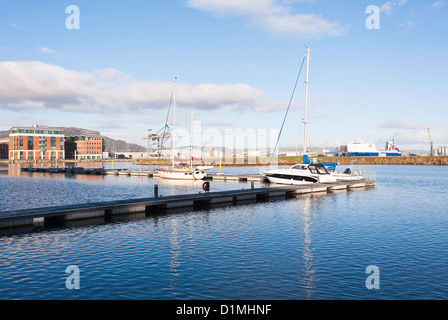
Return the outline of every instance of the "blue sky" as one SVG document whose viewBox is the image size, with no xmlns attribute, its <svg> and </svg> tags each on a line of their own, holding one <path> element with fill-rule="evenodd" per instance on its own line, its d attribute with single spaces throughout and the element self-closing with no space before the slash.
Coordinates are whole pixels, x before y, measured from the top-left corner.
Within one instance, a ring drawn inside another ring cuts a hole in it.
<svg viewBox="0 0 448 320">
<path fill-rule="evenodd" d="M 101 131 L 104 135 L 144 145 L 143 137 L 149 127 L 156 131 L 164 125 L 174 76 L 179 75 L 177 99 L 178 125 L 189 127 L 191 109 L 195 105 L 195 120 L 202 121 L 202 129 L 279 129 L 281 125 L 307 44 L 311 46 L 309 121 L 309 140 L 312 146 L 334 147 L 349 143 L 360 136 L 381 148 L 390 137 L 403 149 L 428 149 L 428 126 L 436 146 L 448 146 L 447 117 L 447 35 L 448 0 L 335 1 L 323 0 L 185 0 L 112 2 L 108 1 L 54 1 L 11 1 L 2 3 L 0 13 L 0 131 L 18 125 L 42 124 L 50 126 L 74 126 Z M 286 124 L 281 142 L 284 147 L 301 147 L 302 141 L 305 85 L 302 76 Z M 74 4 L 80 9 L 80 30 L 66 29 L 66 7 Z M 379 30 L 366 29 L 366 7 L 374 5 L 381 9 Z"/>
</svg>

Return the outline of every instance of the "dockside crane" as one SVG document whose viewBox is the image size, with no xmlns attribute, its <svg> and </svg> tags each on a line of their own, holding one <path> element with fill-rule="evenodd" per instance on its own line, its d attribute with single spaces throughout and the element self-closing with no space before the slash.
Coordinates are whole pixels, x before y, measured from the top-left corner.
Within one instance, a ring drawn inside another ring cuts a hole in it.
<svg viewBox="0 0 448 320">
<path fill-rule="evenodd" d="M 143 138 L 143 140 L 147 140 L 148 158 L 150 157 L 151 153 L 156 152 L 159 158 L 161 157 L 164 149 L 164 144 L 167 140 L 171 138 L 170 128 L 166 125 L 156 133 L 151 133 L 152 129 L 148 129 L 147 131 L 147 135 Z"/>
<path fill-rule="evenodd" d="M 430 145 L 430 156 L 434 156 L 434 151 L 433 144 L 430 133 L 430 128 L 426 129 L 428 130 L 428 134 Z"/>
</svg>

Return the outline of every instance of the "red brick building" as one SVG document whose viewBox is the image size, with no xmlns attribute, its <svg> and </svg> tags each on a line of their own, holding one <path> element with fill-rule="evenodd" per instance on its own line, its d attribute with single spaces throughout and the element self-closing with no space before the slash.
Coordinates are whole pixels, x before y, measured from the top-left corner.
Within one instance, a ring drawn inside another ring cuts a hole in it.
<svg viewBox="0 0 448 320">
<path fill-rule="evenodd" d="M 85 140 L 76 141 L 76 154 L 75 158 L 78 160 L 83 159 L 91 160 L 89 159 L 98 159 L 98 160 L 102 159 L 103 145 L 103 139 L 100 137 L 85 137 Z"/>
<path fill-rule="evenodd" d="M 14 127 L 9 130 L 9 149 L 8 151 L 10 160 L 62 160 L 65 158 L 64 143 L 64 136 L 61 131 L 54 128 L 35 126 L 31 127 Z"/>
<path fill-rule="evenodd" d="M 0 139 L 0 159 L 8 159 L 9 141 L 9 139 L 7 138 L 5 139 Z"/>
<path fill-rule="evenodd" d="M 103 144 L 103 138 L 98 134 L 98 135 L 67 137 L 65 142 L 66 156 L 67 159 L 80 160 L 102 160 Z"/>
</svg>

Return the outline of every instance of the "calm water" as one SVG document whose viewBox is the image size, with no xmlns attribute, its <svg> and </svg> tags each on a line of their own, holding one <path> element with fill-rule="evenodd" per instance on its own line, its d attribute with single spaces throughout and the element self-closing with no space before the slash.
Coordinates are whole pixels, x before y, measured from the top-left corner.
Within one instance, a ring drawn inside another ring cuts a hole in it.
<svg viewBox="0 0 448 320">
<path fill-rule="evenodd" d="M 371 166 L 362 169 L 376 170 L 377 188 L 331 194 L 304 196 L 290 200 L 200 211 L 177 213 L 101 225 L 50 230 L 22 235 L 0 237 L 0 299 L 327 299 L 448 299 L 448 288 L 445 272 L 448 261 L 448 167 L 398 166 Z M 200 192 L 201 184 L 175 184 L 148 178 L 125 177 L 55 176 L 11 176 L 4 172 L 0 176 L 0 210 L 38 206 L 152 196 L 154 182 L 159 184 L 161 194 L 173 194 L 177 192 Z M 76 265 L 80 270 L 80 290 L 66 290 L 66 267 Z M 380 271 L 380 290 L 366 289 L 366 267 L 376 265 Z M 211 183 L 215 190 L 247 188 L 247 183 Z M 258 172 L 259 168 L 225 168 L 226 172 Z"/>
</svg>

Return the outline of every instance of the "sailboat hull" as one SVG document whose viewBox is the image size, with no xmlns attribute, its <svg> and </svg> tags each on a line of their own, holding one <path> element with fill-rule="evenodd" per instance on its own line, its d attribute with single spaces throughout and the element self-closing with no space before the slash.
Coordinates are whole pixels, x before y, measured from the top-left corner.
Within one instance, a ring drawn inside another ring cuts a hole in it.
<svg viewBox="0 0 448 320">
<path fill-rule="evenodd" d="M 160 178 L 168 179 L 183 180 L 201 180 L 205 179 L 206 175 L 207 174 L 203 171 L 199 170 L 182 170 L 168 169 L 157 169 L 157 170 L 159 174 Z"/>
</svg>

